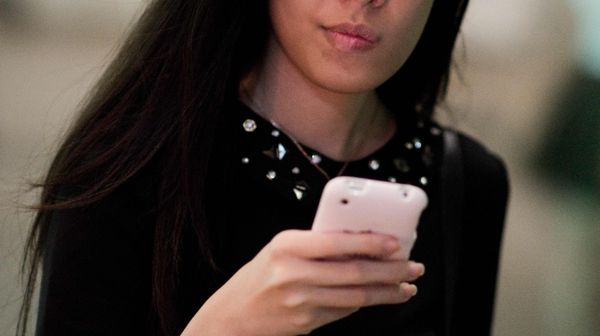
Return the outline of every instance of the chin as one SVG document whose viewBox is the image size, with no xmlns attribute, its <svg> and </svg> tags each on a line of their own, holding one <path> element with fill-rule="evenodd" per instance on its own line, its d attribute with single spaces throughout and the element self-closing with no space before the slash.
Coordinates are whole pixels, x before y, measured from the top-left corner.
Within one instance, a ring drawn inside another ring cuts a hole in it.
<svg viewBox="0 0 600 336">
<path fill-rule="evenodd" d="M 348 94 L 353 94 L 373 91 L 387 80 L 389 78 L 387 77 L 363 76 L 343 74 L 332 74 L 328 76 L 319 78 L 315 78 L 314 82 L 319 86 L 333 92 Z"/>
</svg>

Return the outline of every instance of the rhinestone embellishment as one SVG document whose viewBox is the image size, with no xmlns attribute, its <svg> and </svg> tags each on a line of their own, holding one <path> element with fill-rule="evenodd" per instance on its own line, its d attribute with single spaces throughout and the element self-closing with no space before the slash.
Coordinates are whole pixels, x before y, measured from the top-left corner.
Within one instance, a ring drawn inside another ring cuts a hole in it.
<svg viewBox="0 0 600 336">
<path fill-rule="evenodd" d="M 246 119 L 243 123 L 243 127 L 246 132 L 253 132 L 256 130 L 257 126 L 255 121 L 251 119 Z"/>
<path fill-rule="evenodd" d="M 298 200 L 302 200 L 304 197 L 304 192 L 301 190 L 294 188 L 293 191 L 295 195 Z"/>
<path fill-rule="evenodd" d="M 305 195 L 308 190 L 309 189 L 307 184 L 306 183 L 302 181 L 303 182 L 299 182 L 294 186 L 293 191 L 295 195 L 298 200 L 302 200 L 305 196 Z"/>
<path fill-rule="evenodd" d="M 421 168 L 429 168 L 435 163 L 433 150 L 429 142 L 434 137 L 443 136 L 444 130 L 439 125 L 421 120 L 415 122 L 416 132 L 399 141 L 400 152 L 397 157 L 386 157 L 368 158 L 362 161 L 362 170 L 366 176 L 376 176 L 391 183 L 415 183 L 423 188 L 428 187 L 435 181 L 425 172 L 421 172 Z M 263 147 L 257 150 L 257 154 L 262 152 L 261 156 L 257 156 L 249 152 L 243 152 L 238 158 L 238 164 L 250 167 L 257 165 L 259 177 L 261 173 L 268 182 L 263 183 L 275 183 L 283 188 L 288 198 L 295 199 L 299 202 L 315 196 L 310 194 L 310 188 L 306 182 L 301 180 L 307 161 L 299 162 L 297 157 L 297 153 L 294 148 L 290 148 L 287 135 L 272 121 L 272 127 L 264 131 L 266 136 Z M 313 150 L 312 154 L 307 150 L 299 149 L 308 161 L 318 169 L 322 169 L 321 165 L 326 158 L 320 153 Z M 245 133 L 256 133 L 260 122 L 254 117 L 248 115 L 240 119 Z M 260 165 L 269 162 L 282 167 L 273 166 L 260 169 Z M 282 163 L 273 163 L 278 160 Z M 315 167 L 309 167 L 307 171 Z M 401 182 L 407 180 L 413 182 Z"/>
<path fill-rule="evenodd" d="M 370 160 L 369 162 L 369 166 L 371 170 L 378 170 L 380 168 L 380 164 L 378 160 Z"/>
<path fill-rule="evenodd" d="M 419 149 L 423 148 L 422 147 L 422 143 L 420 139 L 419 138 L 415 138 L 413 141 L 414 148 Z"/>
<path fill-rule="evenodd" d="M 282 144 L 278 144 L 275 150 L 275 154 L 278 159 L 281 160 L 283 159 L 287 152 L 285 148 Z"/>
</svg>

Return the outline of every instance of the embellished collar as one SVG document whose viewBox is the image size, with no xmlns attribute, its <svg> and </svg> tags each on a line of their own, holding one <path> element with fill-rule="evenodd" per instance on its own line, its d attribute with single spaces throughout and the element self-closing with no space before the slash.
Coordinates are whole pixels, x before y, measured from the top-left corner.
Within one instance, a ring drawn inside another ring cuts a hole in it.
<svg viewBox="0 0 600 336">
<path fill-rule="evenodd" d="M 442 128 L 431 120 L 398 121 L 397 132 L 388 142 L 366 157 L 346 163 L 332 159 L 309 147 L 296 142 L 282 130 L 240 101 L 237 101 L 233 120 L 241 141 L 239 163 L 256 179 L 279 192 L 285 197 L 301 202 L 311 199 L 316 202 L 329 177 L 337 176 L 341 170 L 341 175 L 362 177 L 399 183 L 407 183 L 422 187 L 428 194 L 436 182 L 438 161 L 440 156 Z"/>
</svg>

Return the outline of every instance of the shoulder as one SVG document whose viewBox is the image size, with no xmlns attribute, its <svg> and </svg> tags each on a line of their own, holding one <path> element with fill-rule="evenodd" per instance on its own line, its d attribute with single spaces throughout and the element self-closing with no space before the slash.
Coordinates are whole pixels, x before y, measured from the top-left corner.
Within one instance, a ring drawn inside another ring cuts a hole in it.
<svg viewBox="0 0 600 336">
<path fill-rule="evenodd" d="M 509 192 L 508 172 L 502 158 L 472 136 L 446 127 L 445 132 L 456 135 L 454 143 L 458 153 L 445 158 L 450 160 L 444 164 L 445 170 L 450 166 L 459 173 L 446 175 L 448 189 L 444 191 L 458 198 L 448 197 L 444 198 L 450 205 L 457 220 L 448 222 L 451 228 L 446 234 L 448 241 L 458 244 L 453 266 L 457 273 L 454 295 L 455 300 L 451 313 L 452 327 L 458 335 L 467 330 L 479 330 L 478 334 L 488 334 L 492 319 L 497 277 L 498 266 Z M 445 249 L 452 255 L 452 249 Z M 479 293 L 471 296 L 470 293 Z"/>
<path fill-rule="evenodd" d="M 443 193 L 449 193 L 455 197 L 459 197 L 465 219 L 469 222 L 493 221 L 497 227 L 501 227 L 505 217 L 509 196 L 509 178 L 506 165 L 499 155 L 487 148 L 484 144 L 473 137 L 462 132 L 449 128 L 444 128 L 444 153 L 441 166 L 442 185 Z"/>
<path fill-rule="evenodd" d="M 464 172 L 465 182 L 468 188 L 476 190 L 485 189 L 489 190 L 492 189 L 496 191 L 496 195 L 501 198 L 507 198 L 509 190 L 509 180 L 508 171 L 505 163 L 499 155 L 491 150 L 478 140 L 471 136 L 463 132 L 450 129 L 446 129 L 452 132 L 456 133 L 462 158 L 462 167 Z"/>
<path fill-rule="evenodd" d="M 459 170 L 461 175 L 458 179 L 462 185 L 461 190 L 463 202 L 463 217 L 466 226 L 471 227 L 470 231 L 477 232 L 480 238 L 485 234 L 492 234 L 492 241 L 499 241 L 506 213 L 509 197 L 509 178 L 506 165 L 499 155 L 487 148 L 484 144 L 473 137 L 462 132 L 450 129 L 445 130 L 455 134 L 459 151 Z M 456 186 L 457 180 L 450 185 Z"/>
</svg>

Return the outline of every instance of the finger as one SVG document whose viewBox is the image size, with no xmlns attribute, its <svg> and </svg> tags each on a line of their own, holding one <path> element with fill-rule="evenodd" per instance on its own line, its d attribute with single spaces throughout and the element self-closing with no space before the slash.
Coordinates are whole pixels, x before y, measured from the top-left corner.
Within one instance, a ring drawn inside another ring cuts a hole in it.
<svg viewBox="0 0 600 336">
<path fill-rule="evenodd" d="M 375 258 L 382 258 L 388 256 L 401 249 L 397 239 L 391 236 L 373 233 L 344 233 L 305 231 L 296 230 L 288 230 L 282 232 L 275 237 L 272 243 L 277 250 L 281 252 L 305 258 L 318 259 L 326 259 L 347 258 L 348 256 L 357 255 L 367 256 Z"/>
<path fill-rule="evenodd" d="M 398 304 L 403 303 L 411 299 L 417 293 L 417 289 L 415 285 L 407 283 L 400 283 L 402 284 L 388 285 L 354 286 L 326 287 L 313 287 L 310 289 L 311 293 L 310 297 L 314 300 L 314 304 L 327 307 L 342 308 L 357 308 L 376 305 L 389 304 Z"/>
<path fill-rule="evenodd" d="M 302 259 L 293 267 L 303 272 L 298 271 L 299 280 L 311 285 L 324 286 L 338 286 L 357 285 L 380 284 L 397 284 L 401 282 L 407 282 L 414 281 L 423 274 L 424 267 L 422 264 L 411 261 L 389 260 L 375 260 L 355 259 L 342 261 L 314 260 Z"/>
<path fill-rule="evenodd" d="M 425 274 L 425 266 L 424 264 L 412 261 L 409 261 L 408 266 L 408 277 L 406 281 L 410 282 L 414 281 L 419 278 Z"/>
</svg>

